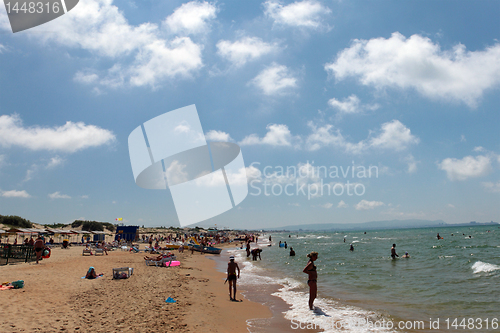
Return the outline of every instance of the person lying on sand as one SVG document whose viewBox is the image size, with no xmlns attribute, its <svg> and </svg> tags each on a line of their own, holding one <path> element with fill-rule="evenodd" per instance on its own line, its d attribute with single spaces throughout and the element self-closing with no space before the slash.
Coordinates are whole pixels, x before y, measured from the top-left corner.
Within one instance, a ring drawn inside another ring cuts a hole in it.
<svg viewBox="0 0 500 333">
<path fill-rule="evenodd" d="M 86 274 L 85 278 L 88 279 L 94 279 L 96 278 L 104 275 L 104 273 L 97 274 L 95 271 L 94 267 L 90 267 L 87 273 Z"/>
<path fill-rule="evenodd" d="M 157 255 L 159 256 L 144 256 L 145 261 L 146 260 L 159 261 L 161 260 L 163 256 L 161 255 Z"/>
<path fill-rule="evenodd" d="M 166 257 L 170 257 L 174 255 L 170 252 L 166 254 L 161 254 L 157 256 L 144 256 L 145 261 L 146 260 L 159 261 L 163 258 Z"/>
</svg>

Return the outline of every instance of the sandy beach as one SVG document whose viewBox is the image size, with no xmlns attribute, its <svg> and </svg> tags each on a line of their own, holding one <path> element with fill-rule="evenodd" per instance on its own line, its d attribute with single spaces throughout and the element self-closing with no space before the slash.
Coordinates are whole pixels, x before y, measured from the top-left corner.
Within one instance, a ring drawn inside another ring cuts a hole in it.
<svg viewBox="0 0 500 333">
<path fill-rule="evenodd" d="M 134 253 L 118 250 L 112 251 L 106 256 L 82 256 L 82 246 L 74 246 L 66 250 L 57 247 L 53 248 L 51 257 L 38 263 L 23 263 L 4 266 L 0 267 L 0 281 L 5 282 L 24 280 L 25 288 L 0 291 L 0 301 L 4 308 L 0 325 L 0 332 L 194 332 L 202 330 L 206 332 L 247 332 L 247 319 L 266 318 L 271 316 L 270 310 L 263 305 L 246 300 L 241 294 L 237 298 L 242 302 L 230 302 L 228 294 L 228 285 L 223 283 L 226 275 L 215 270 L 215 262 L 208 258 L 212 255 L 187 252 L 176 254 L 181 263 L 179 267 L 164 267 L 146 266 L 144 262 L 144 252 Z M 112 280 L 112 267 L 134 267 L 134 273 L 128 280 Z M 97 273 L 104 273 L 103 277 L 93 280 L 82 279 L 90 266 L 95 267 Z M 177 303 L 169 304 L 164 301 L 169 297 L 176 299 Z"/>
</svg>

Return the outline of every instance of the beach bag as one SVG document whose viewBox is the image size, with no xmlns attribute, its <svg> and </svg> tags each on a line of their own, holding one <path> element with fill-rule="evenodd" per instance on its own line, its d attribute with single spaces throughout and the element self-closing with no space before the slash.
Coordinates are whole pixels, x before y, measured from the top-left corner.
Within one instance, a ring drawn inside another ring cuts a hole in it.
<svg viewBox="0 0 500 333">
<path fill-rule="evenodd" d="M 51 252 L 50 248 L 45 248 L 42 253 L 42 258 L 44 258 L 45 259 L 50 257 L 51 253 Z"/>
</svg>

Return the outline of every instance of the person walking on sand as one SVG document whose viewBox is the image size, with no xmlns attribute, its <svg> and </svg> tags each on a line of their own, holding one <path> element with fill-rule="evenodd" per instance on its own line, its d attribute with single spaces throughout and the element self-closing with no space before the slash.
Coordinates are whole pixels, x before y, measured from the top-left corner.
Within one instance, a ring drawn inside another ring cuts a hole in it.
<svg viewBox="0 0 500 333">
<path fill-rule="evenodd" d="M 314 261 L 317 260 L 318 256 L 318 252 L 312 252 L 306 256 L 310 259 L 309 260 L 306 266 L 302 272 L 308 274 L 308 282 L 307 282 L 310 288 L 309 305 L 310 310 L 314 310 L 313 303 L 317 295 L 317 275 L 316 266 L 314 265 Z"/>
<path fill-rule="evenodd" d="M 396 259 L 395 258 L 400 256 L 396 253 L 396 248 L 395 250 L 396 244 L 393 244 L 392 248 L 391 249 L 391 255 L 392 259 Z"/>
<path fill-rule="evenodd" d="M 229 292 L 230 300 L 232 301 L 236 301 L 236 290 L 237 292 L 236 284 L 237 278 L 240 278 L 240 270 L 238 265 L 235 261 L 234 255 L 229 257 L 230 261 L 228 262 L 227 275 L 227 280 L 229 283 Z M 238 271 L 238 275 L 236 275 L 236 270 Z M 230 292 L 233 291 L 233 294 Z"/>
<path fill-rule="evenodd" d="M 37 240 L 34 243 L 34 248 L 36 256 L 36 263 L 38 264 L 41 259 L 43 251 L 45 247 L 44 241 L 43 240 L 41 236 L 38 236 Z"/>
</svg>

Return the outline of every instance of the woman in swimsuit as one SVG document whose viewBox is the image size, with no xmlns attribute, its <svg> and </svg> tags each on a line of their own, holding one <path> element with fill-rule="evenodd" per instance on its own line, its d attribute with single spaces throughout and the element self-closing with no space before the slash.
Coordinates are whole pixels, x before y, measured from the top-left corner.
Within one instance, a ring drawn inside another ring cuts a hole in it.
<svg viewBox="0 0 500 333">
<path fill-rule="evenodd" d="M 309 260 L 306 266 L 303 271 L 304 273 L 308 274 L 308 282 L 307 282 L 310 288 L 309 307 L 312 310 L 314 310 L 313 303 L 317 295 L 317 276 L 316 265 L 315 267 L 314 262 L 318 257 L 318 253 L 316 252 L 312 252 L 306 256 L 310 259 Z"/>
</svg>

